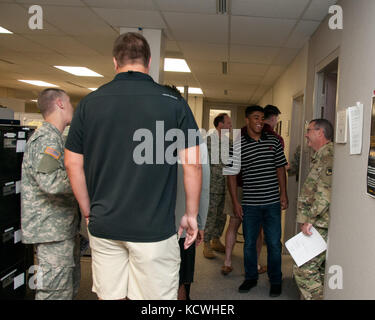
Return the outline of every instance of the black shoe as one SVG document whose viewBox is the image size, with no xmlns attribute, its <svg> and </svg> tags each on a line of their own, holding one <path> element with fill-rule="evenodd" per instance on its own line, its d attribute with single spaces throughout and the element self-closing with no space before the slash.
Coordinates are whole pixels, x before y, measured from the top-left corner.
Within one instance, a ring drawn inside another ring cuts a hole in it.
<svg viewBox="0 0 375 320">
<path fill-rule="evenodd" d="M 282 289 L 282 285 L 280 284 L 271 284 L 270 293 L 270 297 L 277 297 L 281 295 Z"/>
<path fill-rule="evenodd" d="M 245 293 L 249 292 L 251 288 L 255 287 L 257 284 L 257 280 L 245 280 L 241 285 L 238 290 L 241 293 Z"/>
</svg>

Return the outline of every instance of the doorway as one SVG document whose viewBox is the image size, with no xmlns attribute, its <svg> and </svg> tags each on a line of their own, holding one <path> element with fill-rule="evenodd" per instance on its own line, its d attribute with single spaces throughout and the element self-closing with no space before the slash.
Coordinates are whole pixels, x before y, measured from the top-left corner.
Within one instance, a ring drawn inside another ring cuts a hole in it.
<svg viewBox="0 0 375 320">
<path fill-rule="evenodd" d="M 304 95 L 300 94 L 293 98 L 292 107 L 292 117 L 290 125 L 290 137 L 289 160 L 288 167 L 289 165 L 287 187 L 288 192 L 289 206 L 286 212 L 284 228 L 284 242 L 288 240 L 296 234 L 296 224 L 297 202 L 301 183 L 300 174 L 300 168 L 301 154 L 303 143 L 303 138 L 304 126 L 303 122 L 304 114 Z"/>
</svg>

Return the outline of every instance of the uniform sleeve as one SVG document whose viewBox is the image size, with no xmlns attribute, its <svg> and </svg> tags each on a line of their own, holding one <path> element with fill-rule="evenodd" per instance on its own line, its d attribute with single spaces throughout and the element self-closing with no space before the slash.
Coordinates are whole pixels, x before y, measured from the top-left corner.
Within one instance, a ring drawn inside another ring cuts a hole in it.
<svg viewBox="0 0 375 320">
<path fill-rule="evenodd" d="M 317 163 L 311 170 L 305 182 L 300 196 L 298 200 L 297 211 L 297 223 L 311 223 L 313 224 L 316 219 L 324 214 L 329 208 L 330 203 L 332 171 L 332 166 L 329 161 L 325 161 L 321 164 Z"/>
<path fill-rule="evenodd" d="M 64 166 L 62 152 L 64 151 L 57 145 L 53 145 L 49 144 L 44 146 L 39 150 L 35 150 L 34 162 L 35 166 L 35 179 L 39 186 L 42 191 L 48 194 L 73 194 L 67 174 Z"/>
<path fill-rule="evenodd" d="M 81 104 L 81 102 L 74 114 L 70 127 L 69 132 L 66 143 L 65 148 L 71 151 L 76 153 L 83 154 L 83 108 Z"/>
</svg>

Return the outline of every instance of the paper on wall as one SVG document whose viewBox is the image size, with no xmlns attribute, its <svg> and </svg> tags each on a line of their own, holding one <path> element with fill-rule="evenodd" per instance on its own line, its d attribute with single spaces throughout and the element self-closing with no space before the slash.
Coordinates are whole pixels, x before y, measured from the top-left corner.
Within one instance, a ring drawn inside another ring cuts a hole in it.
<svg viewBox="0 0 375 320">
<path fill-rule="evenodd" d="M 315 257 L 327 249 L 327 245 L 325 241 L 316 229 L 313 226 L 310 231 L 313 233 L 310 237 L 306 235 L 301 232 L 286 242 L 285 245 L 298 267 L 302 265 Z"/>
</svg>

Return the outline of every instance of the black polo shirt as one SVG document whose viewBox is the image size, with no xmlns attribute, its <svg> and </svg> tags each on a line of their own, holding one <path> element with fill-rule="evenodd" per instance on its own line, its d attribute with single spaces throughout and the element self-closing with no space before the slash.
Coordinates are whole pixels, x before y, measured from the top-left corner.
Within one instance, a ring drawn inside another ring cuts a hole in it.
<svg viewBox="0 0 375 320">
<path fill-rule="evenodd" d="M 253 139 L 245 132 L 241 139 L 234 143 L 232 152 L 233 156 L 233 163 L 226 168 L 227 173 L 234 175 L 238 173 L 240 167 L 242 171 L 243 185 L 243 194 L 242 205 L 266 205 L 278 202 L 280 201 L 279 183 L 277 176 L 277 169 L 286 165 L 287 163 L 282 146 L 278 138 L 273 135 L 262 132 L 261 138 L 257 141 Z"/>
<path fill-rule="evenodd" d="M 198 130 L 193 114 L 184 99 L 170 89 L 155 83 L 149 75 L 133 71 L 117 74 L 113 81 L 106 84 L 82 99 L 74 115 L 66 144 L 67 150 L 84 155 L 84 169 L 90 201 L 90 215 L 89 230 L 91 234 L 97 237 L 116 240 L 138 242 L 154 242 L 167 239 L 175 233 L 175 211 L 177 172 L 177 163 L 169 164 L 164 158 L 165 151 L 176 149 L 171 146 L 174 140 L 165 142 L 165 133 L 176 128 L 181 130 L 185 136 L 183 148 L 199 144 L 196 140 L 187 140 L 189 129 Z"/>
</svg>

